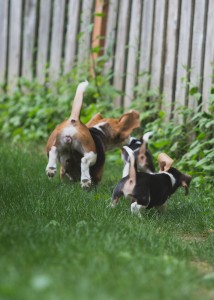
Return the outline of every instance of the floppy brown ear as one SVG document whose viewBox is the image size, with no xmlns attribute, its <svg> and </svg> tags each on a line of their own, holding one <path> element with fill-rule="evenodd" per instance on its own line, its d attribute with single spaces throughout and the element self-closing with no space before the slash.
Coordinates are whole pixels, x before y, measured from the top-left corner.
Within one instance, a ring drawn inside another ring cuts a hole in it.
<svg viewBox="0 0 214 300">
<path fill-rule="evenodd" d="M 91 127 L 92 127 L 98 123 L 103 119 L 102 115 L 99 113 L 95 114 L 91 119 L 91 120 L 88 121 L 86 125 L 88 128 Z"/>
<path fill-rule="evenodd" d="M 124 114 L 123 114 L 119 120 L 119 124 L 120 128 L 119 127 L 120 135 L 121 139 L 126 139 L 131 133 L 133 129 L 140 127 L 140 121 L 139 114 L 137 111 L 133 110 L 131 112 Z"/>
<path fill-rule="evenodd" d="M 182 174 L 181 183 L 182 187 L 184 187 L 185 191 L 185 195 L 188 195 L 189 191 L 189 187 L 192 177 L 186 174 Z"/>
<path fill-rule="evenodd" d="M 160 168 L 160 172 L 163 171 L 168 171 L 172 165 L 174 161 L 173 159 L 169 157 L 166 153 L 160 153 L 158 157 L 158 163 Z"/>
</svg>

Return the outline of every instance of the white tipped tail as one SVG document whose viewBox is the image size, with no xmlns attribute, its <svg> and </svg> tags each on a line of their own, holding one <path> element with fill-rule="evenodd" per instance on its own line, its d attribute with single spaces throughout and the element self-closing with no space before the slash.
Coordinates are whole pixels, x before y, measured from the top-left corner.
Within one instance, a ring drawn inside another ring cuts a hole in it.
<svg viewBox="0 0 214 300">
<path fill-rule="evenodd" d="M 78 85 L 74 99 L 72 106 L 72 108 L 70 118 L 71 120 L 75 120 L 75 121 L 79 120 L 81 108 L 82 106 L 83 97 L 83 93 L 84 93 L 88 85 L 89 84 L 87 80 L 83 82 L 82 82 Z"/>
<path fill-rule="evenodd" d="M 147 143 L 149 139 L 153 134 L 154 133 L 150 131 L 150 132 L 145 133 L 143 136 L 143 141 L 145 141 Z"/>
<path fill-rule="evenodd" d="M 135 163 L 135 159 L 133 151 L 127 146 L 124 146 L 123 149 L 128 153 L 130 160 L 129 173 L 129 177 L 133 179 L 134 181 L 136 177 L 135 167 L 134 165 Z"/>
</svg>

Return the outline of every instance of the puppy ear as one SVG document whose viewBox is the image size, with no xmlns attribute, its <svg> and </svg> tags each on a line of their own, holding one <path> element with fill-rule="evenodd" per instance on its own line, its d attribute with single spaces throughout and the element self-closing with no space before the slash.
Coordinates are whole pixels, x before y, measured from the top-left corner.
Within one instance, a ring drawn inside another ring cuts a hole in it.
<svg viewBox="0 0 214 300">
<path fill-rule="evenodd" d="M 95 114 L 91 119 L 91 120 L 88 121 L 86 125 L 88 128 L 92 127 L 98 123 L 103 119 L 102 115 L 99 113 Z"/>
<path fill-rule="evenodd" d="M 160 172 L 163 172 L 165 170 L 166 162 L 165 161 L 161 161 L 159 164 L 160 170 Z"/>
<path fill-rule="evenodd" d="M 185 195 L 188 195 L 189 191 L 189 187 L 192 177 L 186 174 L 182 174 L 181 179 L 181 184 L 183 188 L 184 186 L 185 191 Z"/>
<path fill-rule="evenodd" d="M 158 157 L 158 163 L 160 168 L 160 172 L 163 171 L 168 171 L 172 165 L 174 161 L 173 159 L 169 157 L 166 153 L 160 153 Z"/>
<path fill-rule="evenodd" d="M 137 111 L 133 110 L 131 112 L 124 114 L 123 114 L 119 120 L 119 124 L 120 128 L 119 127 L 120 133 L 121 140 L 122 139 L 126 139 L 131 133 L 133 129 L 140 127 L 140 121 L 139 114 Z"/>
</svg>

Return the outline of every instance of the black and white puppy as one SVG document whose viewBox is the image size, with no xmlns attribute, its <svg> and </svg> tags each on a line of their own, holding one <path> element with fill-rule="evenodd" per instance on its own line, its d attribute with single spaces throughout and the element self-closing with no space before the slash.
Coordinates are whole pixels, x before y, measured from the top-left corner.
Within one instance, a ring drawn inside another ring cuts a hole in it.
<svg viewBox="0 0 214 300">
<path fill-rule="evenodd" d="M 132 213 L 136 213 L 140 215 L 140 213 L 143 207 L 149 209 L 153 207 L 165 209 L 165 205 L 168 198 L 180 187 L 184 187 L 187 195 L 188 193 L 191 177 L 188 175 L 182 173 L 175 168 L 171 167 L 167 170 L 159 173 L 155 173 L 137 172 L 136 160 L 133 151 L 128 147 L 126 146 L 122 148 L 128 153 L 130 163 L 129 166 L 129 172 L 126 177 L 122 178 L 114 190 L 112 197 L 112 207 L 114 207 L 118 202 L 121 196 L 129 197 L 132 199 L 131 210 Z M 161 169 L 168 162 L 161 161 Z"/>
<path fill-rule="evenodd" d="M 137 169 L 138 171 L 142 171 L 148 173 L 154 173 L 155 171 L 154 165 L 153 161 L 152 156 L 148 148 L 148 141 L 150 137 L 151 137 L 153 133 L 151 132 L 147 132 L 140 139 L 134 138 L 136 137 L 131 137 L 129 143 L 126 145 L 133 151 L 137 165 Z M 128 175 L 129 171 L 129 161 L 130 161 L 128 153 L 124 150 L 122 148 L 122 157 L 124 164 L 123 173 L 122 177 L 126 177 Z"/>
</svg>

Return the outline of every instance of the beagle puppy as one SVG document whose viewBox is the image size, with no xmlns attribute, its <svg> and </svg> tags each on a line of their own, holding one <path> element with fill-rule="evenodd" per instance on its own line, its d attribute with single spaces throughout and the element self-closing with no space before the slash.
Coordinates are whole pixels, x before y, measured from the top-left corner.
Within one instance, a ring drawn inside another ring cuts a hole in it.
<svg viewBox="0 0 214 300">
<path fill-rule="evenodd" d="M 158 160 L 161 172 L 159 173 L 155 173 L 137 172 L 137 166 L 135 157 L 133 152 L 128 146 L 122 147 L 127 153 L 129 157 L 129 172 L 127 176 L 121 179 L 121 180 L 116 187 L 113 192 L 112 199 L 112 207 L 114 207 L 118 202 L 121 196 L 130 197 L 132 201 L 131 208 L 131 212 L 139 215 L 143 207 L 147 209 L 154 207 L 161 208 L 161 211 L 165 210 L 166 206 L 166 202 L 171 195 L 180 187 L 185 187 L 186 195 L 188 194 L 191 177 L 188 175 L 182 173 L 175 168 L 171 167 L 171 163 L 173 162 L 167 155 L 163 153 L 159 156 Z"/>
<path fill-rule="evenodd" d="M 136 137 L 131 137 L 130 142 L 125 146 L 127 146 L 133 151 L 137 165 L 137 171 L 142 171 L 148 173 L 154 173 L 155 169 L 152 156 L 151 153 L 148 148 L 148 141 L 150 137 L 151 137 L 153 133 L 151 132 L 146 132 L 140 139 L 134 138 Z M 122 177 L 126 177 L 128 175 L 129 171 L 129 156 L 127 152 L 122 150 L 122 159 L 124 163 L 123 173 Z"/>
<path fill-rule="evenodd" d="M 71 113 L 69 118 L 56 127 L 49 137 L 46 147 L 48 162 L 46 169 L 46 173 L 49 178 L 55 176 L 57 168 L 57 160 L 60 164 L 60 175 L 63 180 L 66 177 L 73 181 L 80 181 L 83 188 L 87 188 L 90 187 L 92 182 L 96 184 L 101 180 L 105 159 L 105 150 L 116 148 L 126 144 L 133 129 L 139 127 L 140 125 L 139 113 L 134 110 L 124 114 L 118 119 L 108 118 L 104 118 L 98 113 L 85 125 L 80 120 L 80 115 L 83 99 L 83 94 L 89 83 L 86 81 L 79 84 L 77 88 L 72 107 Z"/>
</svg>

